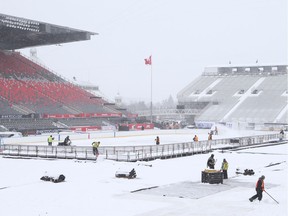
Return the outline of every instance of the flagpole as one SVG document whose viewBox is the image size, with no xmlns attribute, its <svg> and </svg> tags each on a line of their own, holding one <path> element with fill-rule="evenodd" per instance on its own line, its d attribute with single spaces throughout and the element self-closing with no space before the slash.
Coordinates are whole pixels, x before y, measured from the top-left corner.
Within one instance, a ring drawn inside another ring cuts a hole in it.
<svg viewBox="0 0 288 216">
<path fill-rule="evenodd" d="M 150 65 L 151 79 L 151 89 L 150 87 L 151 94 L 150 109 L 150 122 L 152 125 L 153 119 L 153 113 L 152 109 L 153 111 L 153 107 L 152 98 L 153 100 L 152 95 L 152 55 L 150 55 L 149 58 L 145 59 L 144 58 L 145 64 L 146 65 Z"/>
<path fill-rule="evenodd" d="M 150 119 L 151 117 L 150 121 L 151 125 L 153 121 L 152 122 L 153 116 L 153 110 L 152 112 L 153 108 L 152 104 L 153 106 L 152 101 L 152 64 L 150 65 L 151 67 L 151 96 L 150 111 Z"/>
</svg>

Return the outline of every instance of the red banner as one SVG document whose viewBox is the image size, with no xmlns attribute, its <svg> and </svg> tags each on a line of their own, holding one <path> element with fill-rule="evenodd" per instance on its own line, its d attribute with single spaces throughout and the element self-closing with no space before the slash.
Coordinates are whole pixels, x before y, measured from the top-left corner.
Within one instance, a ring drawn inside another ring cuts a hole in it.
<svg viewBox="0 0 288 216">
<path fill-rule="evenodd" d="M 71 130 L 76 131 L 86 132 L 89 131 L 96 131 L 101 130 L 101 126 L 86 126 L 82 127 L 74 127 L 70 128 Z"/>
<path fill-rule="evenodd" d="M 120 113 L 82 113 L 80 114 L 45 114 L 41 117 L 46 118 L 75 118 L 79 117 L 83 118 L 90 117 L 120 117 L 123 115 Z"/>
<path fill-rule="evenodd" d="M 123 126 L 128 126 L 129 128 L 129 130 L 139 130 L 150 129 L 154 129 L 154 124 L 146 123 L 142 124 L 123 124 Z"/>
</svg>

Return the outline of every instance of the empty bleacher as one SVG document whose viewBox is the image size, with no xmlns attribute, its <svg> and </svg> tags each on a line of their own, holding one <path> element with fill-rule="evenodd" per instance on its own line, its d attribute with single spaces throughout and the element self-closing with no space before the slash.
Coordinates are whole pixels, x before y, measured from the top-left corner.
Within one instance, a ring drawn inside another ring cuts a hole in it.
<svg viewBox="0 0 288 216">
<path fill-rule="evenodd" d="M 0 70 L 4 75 L 5 76 L 13 76 L 21 78 L 26 78 L 41 79 L 41 76 L 37 73 L 36 69 L 27 64 L 27 61 L 21 61 L 19 57 L 18 59 L 17 56 L 21 56 L 19 54 L 15 52 L 11 52 L 7 51 L 3 52 L 0 51 Z"/>
<path fill-rule="evenodd" d="M 286 112 L 281 116 L 282 117 L 275 121 L 277 122 L 284 123 L 282 122 L 287 123 L 288 121 L 288 110 L 286 110 Z"/>
<path fill-rule="evenodd" d="M 233 112 L 229 118 L 231 122 L 233 118 L 234 119 L 240 119 L 244 120 L 243 115 L 246 121 L 255 122 L 255 121 L 264 123 L 267 122 L 273 122 L 281 111 L 287 104 L 287 99 L 283 96 L 284 90 L 287 86 L 287 81 L 284 80 L 288 77 L 284 75 L 279 75 L 277 76 L 273 76 L 265 77 L 265 79 L 257 88 L 260 94 L 254 95 L 252 94 L 244 100 L 242 104 L 237 108 L 237 112 Z"/>
<path fill-rule="evenodd" d="M 0 106 L 1 110 L 0 115 L 26 115 L 31 113 L 50 116 L 57 115 L 62 115 L 100 114 L 117 114 L 122 113 L 115 107 L 105 106 L 106 101 L 101 98 L 97 98 L 92 94 L 86 91 L 80 87 L 71 83 L 50 71 L 46 68 L 28 59 L 17 52 L 0 50 Z M 1 119 L 0 124 L 9 130 L 36 129 L 40 130 L 46 128 L 57 128 L 51 119 L 38 119 L 34 118 L 28 119 L 12 119 L 9 121 L 6 119 Z M 87 118 L 77 118 L 74 120 L 63 120 L 63 124 L 67 123 L 68 126 L 99 126 L 103 125 L 102 121 L 95 118 L 91 120 Z"/>
<path fill-rule="evenodd" d="M 202 109 L 199 115 L 195 115 L 194 122 L 231 122 L 272 123 L 274 122 L 288 124 L 287 107 L 287 66 L 280 65 L 276 66 L 230 67 L 215 68 L 209 73 L 205 72 L 181 91 L 177 96 L 179 104 L 184 104 L 186 108 L 191 108 L 199 103 L 204 102 L 208 105 Z"/>
<path fill-rule="evenodd" d="M 42 130 L 53 129 L 57 129 L 57 126 L 54 125 L 52 119 L 41 119 L 29 118 L 5 119 L 1 119 L 0 117 L 0 124 L 9 130 L 23 131 L 33 129 Z"/>
<path fill-rule="evenodd" d="M 206 102 L 210 101 L 209 107 L 203 110 L 202 114 L 196 119 L 199 121 L 220 121 L 237 103 L 242 94 L 238 94 L 241 89 L 245 92 L 259 79 L 259 77 L 239 76 L 232 76 L 224 77 L 218 76 L 220 77 L 214 78 L 214 81 L 219 80 L 213 87 L 205 86 L 205 88 L 211 90 L 212 94 L 207 94 L 208 91 L 203 93 L 198 94 L 198 98 L 195 99 L 198 101 L 206 101 Z M 206 76 L 202 77 L 205 81 Z"/>
<path fill-rule="evenodd" d="M 101 118 L 66 118 L 64 119 L 59 119 L 58 121 L 67 126 L 70 127 L 77 126 L 75 127 L 84 126 L 103 126 L 106 124 L 103 124 L 103 119 Z"/>
<path fill-rule="evenodd" d="M 63 109 L 62 106 L 63 104 L 54 100 L 43 93 L 35 89 L 31 83 L 20 80 L 3 78 L 0 78 L 0 86 L 1 84 L 0 92 L 0 96 L 6 99 L 10 104 L 10 105 L 15 104 L 23 105 L 24 106 L 31 110 L 35 113 L 67 113 L 67 110 Z"/>
<path fill-rule="evenodd" d="M 1 112 L 0 115 L 10 115 L 17 114 L 15 115 L 21 114 L 21 113 L 14 109 L 13 108 L 12 104 L 8 103 L 10 102 L 8 101 L 2 97 L 0 95 L 0 108 Z"/>
<path fill-rule="evenodd" d="M 178 100 L 181 101 L 188 97 L 191 98 L 197 98 L 200 93 L 208 86 L 212 84 L 218 78 L 215 76 L 202 76 L 204 77 L 200 77 L 193 81 L 186 87 L 181 91 L 178 94 Z"/>
<path fill-rule="evenodd" d="M 106 112 L 118 113 L 117 110 L 103 106 L 103 99 L 95 99 L 92 94 L 84 90 L 78 86 L 72 84 L 57 76 L 53 73 L 28 59 L 16 52 L 0 52 L 0 68 L 1 76 L 0 85 L 2 85 L 0 95 L 12 103 L 24 105 L 28 108 L 36 113 L 59 114 L 94 113 L 108 113 Z M 70 107 L 67 109 L 64 107 Z"/>
</svg>

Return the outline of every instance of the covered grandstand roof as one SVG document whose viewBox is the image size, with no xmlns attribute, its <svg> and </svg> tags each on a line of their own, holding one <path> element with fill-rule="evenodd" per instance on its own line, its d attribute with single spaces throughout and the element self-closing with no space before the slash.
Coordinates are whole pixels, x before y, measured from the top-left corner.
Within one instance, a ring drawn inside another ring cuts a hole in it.
<svg viewBox="0 0 288 216">
<path fill-rule="evenodd" d="M 219 66 L 215 66 L 205 67 L 203 74 L 204 75 L 244 75 L 242 74 L 247 75 L 257 74 L 261 75 L 262 73 L 270 75 L 271 74 L 287 74 L 288 70 L 288 66 L 283 64 L 273 65 L 262 65 L 258 64 L 256 65 L 239 65 Z"/>
<path fill-rule="evenodd" d="M 12 50 L 30 47 L 37 46 L 58 44 L 86 40 L 90 40 L 91 35 L 95 35 L 99 33 L 96 33 L 74 29 L 42 22 L 8 15 L 0 14 L 0 50 Z"/>
</svg>

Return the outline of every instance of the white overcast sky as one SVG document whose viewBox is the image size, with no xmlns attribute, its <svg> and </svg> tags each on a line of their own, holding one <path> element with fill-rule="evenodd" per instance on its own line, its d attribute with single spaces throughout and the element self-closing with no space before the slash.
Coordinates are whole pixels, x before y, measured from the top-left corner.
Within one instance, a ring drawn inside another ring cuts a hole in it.
<svg viewBox="0 0 288 216">
<path fill-rule="evenodd" d="M 65 44 L 58 46 L 37 47 L 38 57 L 50 68 L 71 80 L 74 76 L 79 80 L 88 81 L 99 86 L 101 91 L 112 100 L 119 91 L 124 101 L 138 101 L 143 100 L 150 102 L 150 90 L 151 84 L 150 67 L 144 64 L 144 59 L 152 55 L 153 93 L 153 102 L 158 102 L 166 99 L 171 95 L 175 99 L 178 92 L 201 74 L 206 66 L 227 65 L 230 60 L 233 65 L 246 65 L 255 64 L 257 59 L 259 64 L 287 64 L 287 0 L 161 0 L 81 0 L 51 0 L 47 1 L 31 0 L 2 0 L 0 13 L 31 19 L 98 33 L 91 40 Z M 28 53 L 27 49 L 20 52 Z"/>
</svg>

